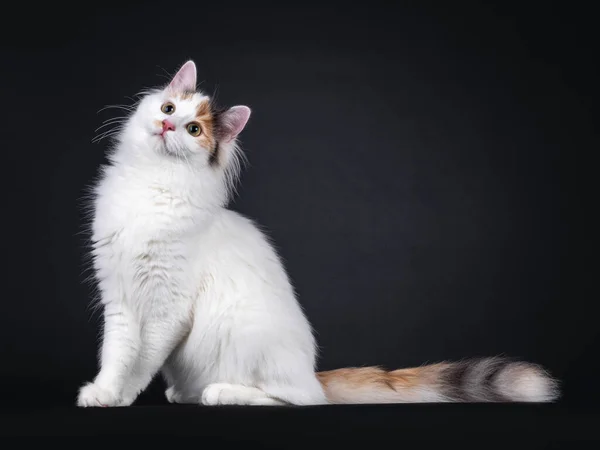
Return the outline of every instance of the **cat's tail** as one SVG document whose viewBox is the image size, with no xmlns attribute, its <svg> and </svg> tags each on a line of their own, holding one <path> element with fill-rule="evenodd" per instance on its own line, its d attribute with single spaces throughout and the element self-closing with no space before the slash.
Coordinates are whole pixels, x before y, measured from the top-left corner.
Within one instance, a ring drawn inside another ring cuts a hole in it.
<svg viewBox="0 0 600 450">
<path fill-rule="evenodd" d="M 446 362 L 390 371 L 377 367 L 347 368 L 318 372 L 317 376 L 330 403 L 336 404 L 419 403 L 454 402 L 552 402 L 559 397 L 558 382 L 553 378 L 540 365 L 498 357 L 472 359 L 456 362 Z"/>
</svg>

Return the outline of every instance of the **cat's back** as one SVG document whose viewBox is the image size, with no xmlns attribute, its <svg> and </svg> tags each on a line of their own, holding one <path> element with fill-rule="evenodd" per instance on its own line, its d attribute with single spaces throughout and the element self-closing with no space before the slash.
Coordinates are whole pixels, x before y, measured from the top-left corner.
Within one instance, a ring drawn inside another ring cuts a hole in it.
<svg viewBox="0 0 600 450">
<path fill-rule="evenodd" d="M 213 249 L 218 252 L 233 252 L 241 254 L 248 258 L 254 257 L 259 258 L 270 257 L 274 254 L 274 250 L 268 237 L 257 222 L 241 213 L 223 207 L 215 216 L 209 235 L 207 237 L 212 244 Z"/>
<path fill-rule="evenodd" d="M 209 232 L 205 234 L 197 244 L 197 248 L 202 252 L 205 265 L 211 268 L 211 272 L 218 274 L 224 274 L 229 277 L 233 274 L 239 279 L 244 279 L 247 287 L 254 286 L 258 289 L 265 283 L 278 286 L 287 292 L 289 288 L 289 282 L 288 277 L 277 250 L 264 228 L 256 221 L 238 212 L 224 208 L 214 217 Z"/>
</svg>

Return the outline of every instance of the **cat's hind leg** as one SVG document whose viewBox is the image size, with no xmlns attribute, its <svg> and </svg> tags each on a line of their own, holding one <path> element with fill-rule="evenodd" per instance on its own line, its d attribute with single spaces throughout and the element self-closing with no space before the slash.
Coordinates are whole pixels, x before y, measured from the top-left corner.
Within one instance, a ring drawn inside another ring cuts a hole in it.
<svg viewBox="0 0 600 450">
<path fill-rule="evenodd" d="M 286 404 L 286 403 L 274 397 L 270 396 L 260 389 L 237 384 L 219 383 L 209 384 L 203 391 L 201 401 L 202 405 L 248 405 L 271 406 L 281 406 Z"/>
</svg>

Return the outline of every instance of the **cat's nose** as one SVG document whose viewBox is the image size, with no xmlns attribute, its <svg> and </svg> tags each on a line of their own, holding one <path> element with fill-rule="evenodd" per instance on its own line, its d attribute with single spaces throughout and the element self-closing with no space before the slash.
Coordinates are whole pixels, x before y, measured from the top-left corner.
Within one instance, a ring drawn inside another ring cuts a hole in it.
<svg viewBox="0 0 600 450">
<path fill-rule="evenodd" d="M 175 128 L 174 124 L 167 119 L 166 119 L 162 121 L 162 125 L 163 133 L 167 131 L 174 131 L 175 129 Z"/>
</svg>

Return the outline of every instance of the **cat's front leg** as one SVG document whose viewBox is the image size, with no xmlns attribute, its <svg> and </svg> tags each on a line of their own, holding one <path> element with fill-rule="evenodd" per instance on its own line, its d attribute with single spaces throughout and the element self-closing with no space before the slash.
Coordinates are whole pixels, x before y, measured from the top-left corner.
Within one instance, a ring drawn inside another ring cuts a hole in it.
<svg viewBox="0 0 600 450">
<path fill-rule="evenodd" d="M 86 384 L 80 389 L 76 404 L 81 407 L 110 407 L 123 405 L 123 391 L 130 379 L 132 370 L 139 356 L 141 345 L 139 321 L 125 303 L 106 303 L 104 314 L 104 328 L 99 371 L 93 382 Z"/>
<path fill-rule="evenodd" d="M 132 370 L 131 375 L 124 387 L 121 405 L 126 406 L 132 404 L 140 393 L 145 390 L 154 377 L 164 365 L 169 356 L 189 331 L 191 326 L 190 316 L 187 310 L 183 311 L 174 307 L 170 312 L 156 317 L 148 318 L 144 325 L 141 337 L 141 345 L 139 356 Z"/>
</svg>

